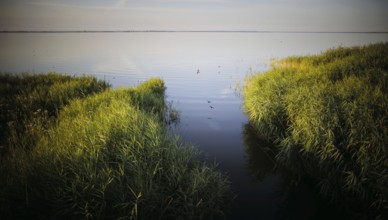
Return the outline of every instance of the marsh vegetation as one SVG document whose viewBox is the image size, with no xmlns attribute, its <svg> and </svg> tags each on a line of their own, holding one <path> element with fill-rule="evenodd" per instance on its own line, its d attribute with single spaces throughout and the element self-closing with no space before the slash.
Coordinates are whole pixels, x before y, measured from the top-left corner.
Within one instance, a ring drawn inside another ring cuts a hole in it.
<svg viewBox="0 0 388 220">
<path fill-rule="evenodd" d="M 38 88 L 32 85 L 36 76 L 26 75 L 26 81 L 19 75 L 16 81 L 24 83 L 20 90 L 31 87 L 30 92 L 25 92 L 26 96 L 21 96 L 15 83 L 6 87 L 0 80 L 1 90 L 0 126 L 1 132 L 1 171 L 0 218 L 36 216 L 39 211 L 40 218 L 66 218 L 70 216 L 85 218 L 79 207 L 66 200 L 66 204 L 58 208 L 58 203 L 50 203 L 50 195 L 43 195 L 43 188 L 35 189 L 28 184 L 23 185 L 33 174 L 11 174 L 7 172 L 27 173 L 26 168 L 17 166 L 23 162 L 10 163 L 11 158 L 33 164 L 38 160 L 32 158 L 37 152 L 25 153 L 34 149 L 49 132 L 60 124 L 61 113 L 77 100 L 81 101 L 113 91 L 121 86 L 136 85 L 153 77 L 161 77 L 168 88 L 165 92 L 167 108 L 164 109 L 166 118 L 159 121 L 162 127 L 167 126 L 167 135 L 173 140 L 177 138 L 170 134 L 176 132 L 184 141 L 193 143 L 204 153 L 195 158 L 215 160 L 219 163 L 217 169 L 227 173 L 236 197 L 229 216 L 232 219 L 271 219 L 278 218 L 280 213 L 284 213 L 284 218 L 293 218 L 288 214 L 310 209 L 310 199 L 303 203 L 294 202 L 304 200 L 306 188 L 300 187 L 304 182 L 312 183 L 315 191 L 320 189 L 316 181 L 306 181 L 308 175 L 294 173 L 294 179 L 276 169 L 281 166 L 276 157 L 281 148 L 266 144 L 254 137 L 258 132 L 255 123 L 245 126 L 248 121 L 241 108 L 241 96 L 235 96 L 234 85 L 243 80 L 247 72 L 263 72 L 269 70 L 269 57 L 284 57 L 292 55 L 316 54 L 323 50 L 341 45 L 352 46 L 387 40 L 388 34 L 330 33 L 169 33 L 138 33 L 92 34 L 35 34 L 5 34 L 0 36 L 4 48 L 0 60 L 1 71 L 18 73 L 22 71 L 39 72 L 57 71 L 72 74 L 88 72 L 99 79 L 105 79 L 112 86 L 100 84 L 95 78 L 91 84 L 98 84 L 99 89 L 89 95 L 87 91 L 54 110 L 48 110 L 42 105 L 27 105 L 27 103 L 50 103 L 49 99 L 44 98 L 45 102 L 27 101 L 34 94 L 46 94 L 52 87 L 48 86 L 40 92 L 32 92 Z M 133 205 L 120 210 L 132 209 L 137 203 L 137 218 L 153 217 L 151 212 L 144 217 L 141 213 L 145 210 L 155 210 L 147 208 L 146 195 L 143 190 L 138 203 L 134 202 L 135 195 L 126 201 Z M 102 206 L 100 214 L 87 214 L 96 218 L 115 218 L 118 208 L 111 211 L 113 199 L 108 199 Z M 73 184 L 77 187 L 74 199 L 91 194 L 88 187 L 83 191 L 79 184 Z M 300 64 L 296 61 L 289 65 L 301 65 L 312 57 L 293 57 L 302 60 Z M 167 208 L 161 218 L 168 218 L 173 215 L 173 210 Z M 76 175 L 66 171 L 68 180 L 67 188 Z M 359 206 L 352 210 L 373 210 L 366 204 L 364 208 Z M 70 77 L 69 82 L 57 84 L 59 86 L 84 77 Z M 292 154 L 298 155 L 301 148 L 293 148 Z M 178 210 L 190 210 L 182 203 Z M 272 130 L 262 129 L 260 137 Z M 181 145 L 178 149 L 190 147 L 178 140 Z M 82 201 L 97 201 L 94 197 L 86 198 Z M 112 198 L 112 194 L 105 191 L 105 198 Z M 285 209 L 279 208 L 285 199 L 290 206 L 284 203 Z M 333 213 L 329 206 L 322 213 Z M 159 207 L 173 207 L 162 202 Z M 16 115 L 17 109 L 25 109 L 24 112 Z M 341 210 L 347 210 L 338 205 L 331 205 Z M 35 209 L 31 204 L 36 204 L 38 212 L 30 211 Z M 279 63 L 284 61 L 274 60 L 273 67 Z M 321 212 L 314 215 L 325 219 Z M 41 208 L 31 198 L 43 204 Z M 340 197 L 339 204 L 347 203 Z M 65 215 L 57 210 L 68 210 Z M 184 196 L 182 191 L 174 195 Z M 295 66 L 294 72 L 302 71 Z M 289 82 L 297 83 L 288 76 Z M 89 83 L 79 83 L 81 87 Z M 347 201 L 357 201 L 348 197 Z M 17 105 L 30 107 L 18 108 Z M 341 48 L 348 52 L 350 48 Z M 36 198 L 48 198 L 43 201 Z M 89 202 L 86 206 L 97 203 Z M 186 42 L 197 42 L 190 45 Z M 318 62 L 320 55 L 315 56 Z M 106 151 L 95 151 L 100 154 Z M 327 66 L 322 66 L 324 72 Z M 342 58 L 338 57 L 340 63 Z"/>
<path fill-rule="evenodd" d="M 202 219 L 223 218 L 232 199 L 232 195 L 227 178 L 215 169 L 214 165 L 197 161 L 199 152 L 193 147 L 183 143 L 179 138 L 167 132 L 165 118 L 166 106 L 164 96 L 165 89 L 163 81 L 158 78 L 151 79 L 134 88 L 111 89 L 109 85 L 92 77 L 74 77 L 55 74 L 41 75 L 21 75 L 3 74 L 1 78 L 1 135 L 2 151 L 0 157 L 0 214 L 2 219 L 16 218 L 59 219 L 69 218 L 98 219 Z"/>
<path fill-rule="evenodd" d="M 387 216 L 388 205 L 387 201 L 388 193 L 386 185 L 388 181 L 388 119 L 388 100 L 387 96 L 388 80 L 388 43 L 379 43 L 360 47 L 331 49 L 318 55 L 310 56 L 296 56 L 272 61 L 272 70 L 247 77 L 244 89 L 244 107 L 251 123 L 256 129 L 258 134 L 276 145 L 276 160 L 277 164 L 291 170 L 296 180 L 307 178 L 314 180 L 317 189 L 323 197 L 338 205 L 359 218 L 383 218 Z"/>
</svg>

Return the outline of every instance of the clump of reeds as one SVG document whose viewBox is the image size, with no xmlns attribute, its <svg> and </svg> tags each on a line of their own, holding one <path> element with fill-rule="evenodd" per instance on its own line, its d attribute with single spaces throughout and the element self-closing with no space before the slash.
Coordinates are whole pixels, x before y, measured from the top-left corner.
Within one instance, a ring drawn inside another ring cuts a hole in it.
<svg viewBox="0 0 388 220">
<path fill-rule="evenodd" d="M 77 77 L 52 73 L 46 74 L 0 74 L 0 146 L 3 146 L 3 152 L 13 147 L 29 148 L 34 145 L 36 141 L 40 136 L 50 125 L 64 106 L 68 104 L 72 99 L 83 98 L 90 95 L 101 92 L 110 87 L 106 82 L 98 80 L 91 76 L 85 76 Z"/>
<path fill-rule="evenodd" d="M 81 99 L 74 99 L 60 111 L 54 124 L 37 140 L 36 145 L 28 150 L 21 148 L 13 148 L 1 159 L 0 172 L 0 215 L 4 218 L 41 218 L 126 219 L 202 219 L 224 218 L 228 206 L 232 199 L 228 181 L 225 176 L 215 171 L 214 166 L 202 163 L 196 160 L 198 153 L 193 147 L 185 145 L 178 138 L 168 134 L 164 120 L 165 105 L 164 100 L 164 82 L 159 79 L 151 79 L 136 88 L 109 90 Z"/>
<path fill-rule="evenodd" d="M 331 49 L 317 56 L 292 57 L 272 62 L 272 70 L 262 73 L 247 78 L 244 91 L 244 102 L 245 110 L 249 118 L 262 135 L 276 143 L 279 147 L 277 161 L 281 164 L 286 166 L 301 176 L 307 175 L 315 178 L 318 182 L 319 188 L 322 194 L 341 204 L 351 203 L 355 200 L 362 204 L 366 204 L 364 210 L 380 214 L 386 212 L 388 208 L 388 191 L 386 185 L 388 181 L 388 122 L 387 118 L 388 108 L 387 90 L 388 86 L 388 43 L 380 43 L 361 47 Z"/>
</svg>

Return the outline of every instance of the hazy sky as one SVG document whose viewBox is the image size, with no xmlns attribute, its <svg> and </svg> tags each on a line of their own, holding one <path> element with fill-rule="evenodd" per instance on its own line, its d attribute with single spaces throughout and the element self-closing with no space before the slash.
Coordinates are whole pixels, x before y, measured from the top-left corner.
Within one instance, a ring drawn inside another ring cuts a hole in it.
<svg viewBox="0 0 388 220">
<path fill-rule="evenodd" d="M 93 0 L 0 0 L 0 30 L 248 30 L 291 31 L 388 31 L 388 0 Z"/>
</svg>

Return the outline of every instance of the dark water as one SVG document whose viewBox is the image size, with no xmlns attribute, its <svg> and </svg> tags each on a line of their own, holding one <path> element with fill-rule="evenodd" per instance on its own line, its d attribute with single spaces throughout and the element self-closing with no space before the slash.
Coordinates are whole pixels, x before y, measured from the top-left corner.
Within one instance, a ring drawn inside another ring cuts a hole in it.
<svg viewBox="0 0 388 220">
<path fill-rule="evenodd" d="M 325 217 L 330 207 L 326 207 L 317 199 L 310 186 L 302 184 L 294 186 L 286 173 L 274 170 L 273 153 L 269 144 L 257 139 L 247 124 L 247 119 L 242 110 L 242 98 L 237 85 L 241 85 L 246 74 L 269 70 L 269 59 L 295 55 L 304 55 L 315 54 L 327 49 L 340 46 L 356 46 L 375 42 L 388 41 L 388 34 L 300 33 L 86 33 L 8 34 L 2 33 L 0 37 L 0 72 L 55 72 L 71 74 L 93 74 L 108 81 L 115 87 L 135 85 L 151 77 L 162 77 L 167 87 L 167 98 L 180 113 L 180 123 L 174 129 L 186 141 L 197 145 L 207 158 L 218 163 L 221 170 L 229 175 L 233 188 L 237 195 L 236 204 L 231 213 L 231 219 L 310 219 L 319 216 Z"/>
</svg>

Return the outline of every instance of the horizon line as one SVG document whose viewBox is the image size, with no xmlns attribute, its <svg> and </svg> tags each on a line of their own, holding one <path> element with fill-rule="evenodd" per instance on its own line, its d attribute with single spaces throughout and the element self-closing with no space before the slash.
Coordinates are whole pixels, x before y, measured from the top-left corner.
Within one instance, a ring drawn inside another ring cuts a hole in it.
<svg viewBox="0 0 388 220">
<path fill-rule="evenodd" d="M 147 32 L 162 33 L 166 32 L 186 33 L 184 32 L 191 33 L 362 33 L 377 34 L 382 33 L 380 34 L 388 33 L 388 31 L 294 31 L 276 30 L 272 31 L 268 30 L 260 30 L 262 31 L 256 30 L 1 30 L 0 33 L 143 33 Z"/>
</svg>

